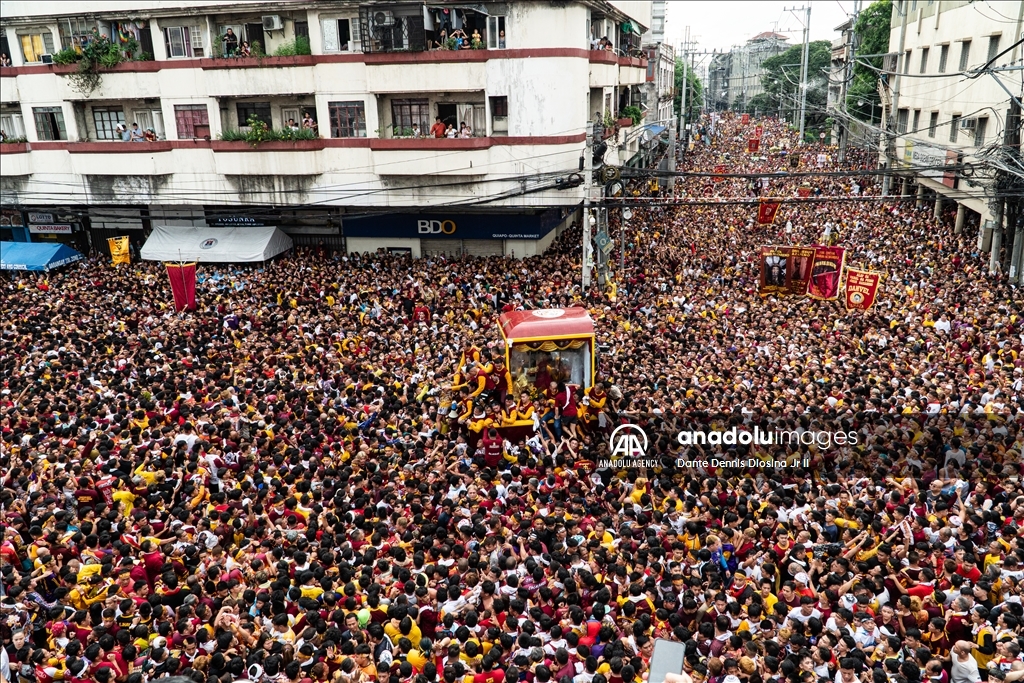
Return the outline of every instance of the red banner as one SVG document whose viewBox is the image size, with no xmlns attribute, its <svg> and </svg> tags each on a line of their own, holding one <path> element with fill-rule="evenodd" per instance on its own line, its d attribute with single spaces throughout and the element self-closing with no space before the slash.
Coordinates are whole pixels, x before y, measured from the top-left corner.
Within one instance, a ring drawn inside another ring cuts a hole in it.
<svg viewBox="0 0 1024 683">
<path fill-rule="evenodd" d="M 185 309 L 196 310 L 196 263 L 181 264 L 165 263 L 173 294 L 175 310 L 179 312 Z"/>
<path fill-rule="evenodd" d="M 725 173 L 727 167 L 724 165 L 717 165 L 713 168 L 715 173 Z M 724 177 L 716 175 L 717 176 L 712 176 L 712 181 L 716 183 L 721 182 L 726 179 Z"/>
<path fill-rule="evenodd" d="M 814 247 L 792 247 L 790 251 L 790 259 L 787 267 L 789 278 L 787 293 L 802 296 L 806 295 L 811 275 L 815 253 Z"/>
<path fill-rule="evenodd" d="M 809 197 L 812 191 L 810 187 L 802 186 L 798 188 L 798 195 L 804 198 Z"/>
<path fill-rule="evenodd" d="M 853 269 L 848 269 L 846 274 L 845 297 L 847 310 L 859 310 L 866 311 L 870 309 L 875 301 L 882 275 L 878 273 Z"/>
<path fill-rule="evenodd" d="M 829 247 L 814 245 L 815 252 L 811 275 L 807 288 L 807 294 L 813 298 L 823 300 L 834 300 L 838 298 L 845 256 L 845 249 L 840 247 Z"/>
<path fill-rule="evenodd" d="M 762 138 L 763 134 L 763 126 L 761 125 L 757 125 L 755 129 L 755 137 L 759 139 Z"/>
<path fill-rule="evenodd" d="M 742 114 L 741 119 L 741 123 L 744 125 L 748 124 L 750 120 L 750 118 L 749 114 Z"/>
<path fill-rule="evenodd" d="M 786 293 L 788 290 L 789 270 L 788 266 L 792 247 L 766 246 L 761 248 L 760 263 L 759 294 L 764 295 L 772 293 Z"/>
<path fill-rule="evenodd" d="M 759 203 L 757 220 L 759 224 L 763 225 L 772 224 L 775 220 L 780 204 L 779 202 L 768 201 L 763 199 Z"/>
<path fill-rule="evenodd" d="M 748 140 L 748 147 L 747 149 L 748 153 L 758 153 L 760 140 L 756 138 L 752 138 Z"/>
</svg>

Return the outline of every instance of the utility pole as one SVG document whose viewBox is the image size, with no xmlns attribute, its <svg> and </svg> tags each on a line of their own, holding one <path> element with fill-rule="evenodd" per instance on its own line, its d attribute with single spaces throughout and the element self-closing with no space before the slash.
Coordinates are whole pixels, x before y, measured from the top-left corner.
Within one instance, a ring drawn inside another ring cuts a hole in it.
<svg viewBox="0 0 1024 683">
<path fill-rule="evenodd" d="M 687 93 L 688 74 L 686 72 L 687 54 L 689 43 L 689 36 L 690 28 L 688 25 L 685 30 L 685 37 L 682 46 L 680 62 L 683 64 L 683 82 L 681 85 L 682 91 L 680 95 L 681 99 L 681 109 L 679 113 L 680 140 L 684 138 L 685 133 L 682 127 L 687 107 L 687 101 L 686 97 Z M 685 155 L 685 145 L 683 149 Z"/>
<path fill-rule="evenodd" d="M 811 9 L 809 5 L 799 8 L 793 8 L 788 10 L 799 18 L 796 13 L 799 11 L 803 11 L 805 15 L 803 22 L 803 44 L 801 65 L 800 86 L 801 95 L 800 100 L 800 118 L 799 135 L 800 145 L 804 144 L 805 123 L 806 115 L 806 101 L 808 85 L 809 35 L 810 15 Z"/>
<path fill-rule="evenodd" d="M 587 122 L 586 138 L 583 163 L 584 185 L 583 214 L 582 218 L 583 226 L 583 238 L 581 262 L 582 268 L 582 294 L 585 299 L 590 288 L 591 278 L 590 268 L 592 256 L 591 223 L 591 215 L 590 210 L 593 173 L 594 122 Z"/>
<path fill-rule="evenodd" d="M 906 57 L 905 52 L 905 43 L 908 20 L 907 0 L 898 0 L 897 7 L 901 15 L 901 24 L 899 50 L 897 54 L 893 84 L 892 104 L 885 120 L 885 130 L 884 169 L 890 169 L 895 161 L 896 119 L 898 117 L 899 103 L 900 75 L 904 69 Z M 882 190 L 882 196 L 888 196 L 891 182 L 891 175 L 887 173 L 883 175 Z"/>
<path fill-rule="evenodd" d="M 860 0 L 854 0 L 851 24 L 848 34 L 848 49 L 843 72 L 843 80 L 840 89 L 841 101 L 838 106 L 844 114 L 840 119 L 840 141 L 839 158 L 841 163 L 846 161 L 846 152 L 851 131 L 848 122 L 847 101 L 847 94 L 849 86 L 852 81 L 852 74 L 856 56 L 856 25 L 859 14 Z"/>
</svg>

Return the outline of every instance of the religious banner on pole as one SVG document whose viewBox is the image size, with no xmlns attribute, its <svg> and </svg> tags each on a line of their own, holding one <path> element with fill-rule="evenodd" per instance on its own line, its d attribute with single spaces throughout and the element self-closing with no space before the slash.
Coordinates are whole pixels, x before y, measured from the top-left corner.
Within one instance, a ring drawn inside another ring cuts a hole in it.
<svg viewBox="0 0 1024 683">
<path fill-rule="evenodd" d="M 755 129 L 755 137 L 759 139 L 762 138 L 763 134 L 763 126 L 761 125 L 757 125 Z"/>
<path fill-rule="evenodd" d="M 791 247 L 775 246 L 765 246 L 761 248 L 760 261 L 759 294 L 764 295 L 775 293 L 786 293 L 788 289 L 789 277 L 788 269 Z"/>
<path fill-rule="evenodd" d="M 807 294 L 814 299 L 825 300 L 834 300 L 838 298 L 845 256 L 845 249 L 841 247 L 831 247 L 814 245 L 815 252 L 810 279 L 807 288 Z"/>
<path fill-rule="evenodd" d="M 726 172 L 726 167 L 723 163 L 714 167 L 714 172 L 717 174 Z M 712 181 L 716 183 L 721 182 L 726 179 L 724 177 L 717 175 L 712 176 Z"/>
<path fill-rule="evenodd" d="M 799 197 L 804 198 L 809 197 L 812 191 L 811 187 L 807 186 L 800 186 L 798 189 L 798 193 Z"/>
<path fill-rule="evenodd" d="M 803 296 L 807 294 L 807 289 L 811 275 L 815 253 L 815 249 L 811 247 L 792 247 L 790 251 L 790 258 L 788 266 L 789 281 L 787 290 L 788 294 Z"/>
<path fill-rule="evenodd" d="M 122 264 L 130 264 L 129 236 L 121 236 L 108 238 L 108 243 L 113 265 Z"/>
<path fill-rule="evenodd" d="M 759 146 L 760 140 L 757 138 L 749 138 L 748 143 L 747 152 L 753 154 L 759 152 Z"/>
<path fill-rule="evenodd" d="M 866 311 L 870 309 L 875 301 L 882 274 L 868 271 L 864 271 L 850 268 L 846 271 L 845 294 L 846 306 L 847 310 L 859 310 Z"/>
<path fill-rule="evenodd" d="M 743 125 L 747 125 L 749 123 L 750 119 L 750 115 L 745 113 L 746 114 L 742 114 L 741 118 L 741 122 Z"/>
<path fill-rule="evenodd" d="M 759 203 L 757 220 L 759 224 L 763 225 L 772 224 L 775 220 L 780 206 L 780 202 L 761 199 Z"/>
<path fill-rule="evenodd" d="M 171 286 L 174 302 L 175 310 L 179 312 L 186 309 L 191 310 L 196 310 L 196 263 L 165 263 Z"/>
</svg>

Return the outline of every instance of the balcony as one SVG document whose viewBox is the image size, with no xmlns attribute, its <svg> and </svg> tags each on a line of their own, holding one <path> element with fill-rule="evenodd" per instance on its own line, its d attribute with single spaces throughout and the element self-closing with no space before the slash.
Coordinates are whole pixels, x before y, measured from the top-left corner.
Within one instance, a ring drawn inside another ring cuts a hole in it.
<svg viewBox="0 0 1024 683">
<path fill-rule="evenodd" d="M 23 176 L 32 174 L 32 163 L 31 154 L 28 154 L 30 147 L 28 143 L 0 143 L 0 164 L 4 176 Z"/>
<path fill-rule="evenodd" d="M 489 151 L 493 142 L 493 138 L 480 137 L 462 139 L 432 138 L 410 139 L 370 139 L 374 172 L 380 175 L 425 175 L 432 174 L 480 176 L 488 173 L 491 156 Z M 458 154 L 452 154 L 453 151 L 462 151 Z"/>
<path fill-rule="evenodd" d="M 315 175 L 324 173 L 323 152 L 328 141 L 321 139 L 312 140 L 276 141 L 261 143 L 255 146 L 245 141 L 211 141 L 216 171 L 219 174 L 232 176 L 282 176 Z"/>
<path fill-rule="evenodd" d="M 619 71 L 618 60 L 614 52 L 603 50 L 591 50 L 589 54 L 590 70 L 590 88 L 612 87 L 618 85 Z"/>
<path fill-rule="evenodd" d="M 214 97 L 248 97 L 264 95 L 303 94 L 316 92 L 313 68 L 295 68 L 293 67 L 312 67 L 314 58 L 308 54 L 282 57 L 203 59 L 198 61 L 204 72 L 207 93 Z"/>
<path fill-rule="evenodd" d="M 422 90 L 425 84 L 443 84 L 443 88 L 439 85 L 438 89 L 455 92 L 470 91 L 483 91 L 486 86 L 487 59 L 494 54 L 484 50 L 438 51 L 415 53 L 386 54 L 387 60 L 380 59 L 383 55 L 373 55 L 366 63 L 366 84 L 368 92 L 379 94 L 413 92 Z"/>
</svg>

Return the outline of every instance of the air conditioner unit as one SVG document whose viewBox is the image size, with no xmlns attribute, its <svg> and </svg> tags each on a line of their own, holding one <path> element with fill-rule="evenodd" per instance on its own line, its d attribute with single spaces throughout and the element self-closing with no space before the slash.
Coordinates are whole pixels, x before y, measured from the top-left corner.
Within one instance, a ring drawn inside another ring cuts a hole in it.
<svg viewBox="0 0 1024 683">
<path fill-rule="evenodd" d="M 374 28 L 375 27 L 392 27 L 395 23 L 395 17 L 393 13 L 389 11 L 377 11 L 372 14 Z"/>
<path fill-rule="evenodd" d="M 977 119 L 973 118 L 969 118 L 967 119 L 961 119 L 960 124 L 961 129 L 971 130 L 975 130 L 977 126 Z"/>
<path fill-rule="evenodd" d="M 264 30 L 266 31 L 283 30 L 283 22 L 280 15 L 262 15 L 262 25 Z"/>
<path fill-rule="evenodd" d="M 41 62 L 47 64 L 52 64 L 53 62 L 52 54 L 42 54 L 41 57 Z"/>
</svg>

